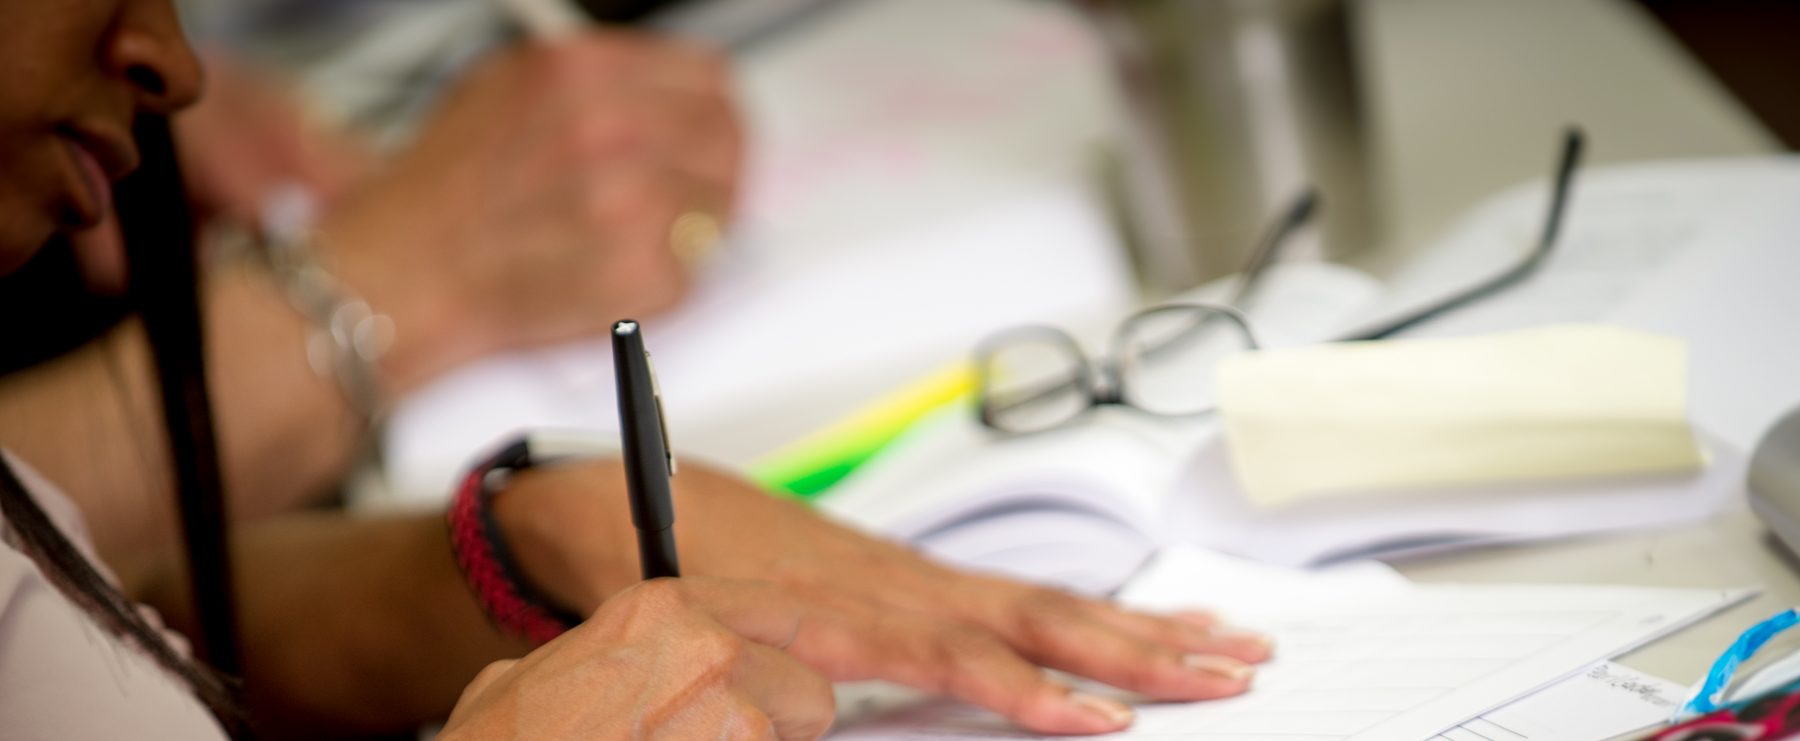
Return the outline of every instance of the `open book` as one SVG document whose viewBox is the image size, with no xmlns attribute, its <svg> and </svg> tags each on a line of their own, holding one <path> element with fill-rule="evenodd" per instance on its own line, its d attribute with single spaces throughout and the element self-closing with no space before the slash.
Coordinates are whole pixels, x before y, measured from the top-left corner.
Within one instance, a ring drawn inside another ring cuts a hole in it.
<svg viewBox="0 0 1800 741">
<path fill-rule="evenodd" d="M 1671 525 L 1704 518 L 1742 490 L 1743 460 L 1731 447 L 1714 443 L 1709 468 L 1692 475 L 1511 486 L 1308 503 L 1266 512 L 1250 505 L 1232 478 L 1222 436 L 1207 426 L 1130 418 L 1126 412 L 1107 412 L 1069 429 L 1012 439 L 992 436 L 959 409 L 925 423 L 823 500 L 824 509 L 843 520 L 908 541 L 943 560 L 1092 593 L 1111 592 L 1159 548 L 1192 543 L 1274 564 L 1315 565 L 1366 557 L 1397 558 L 1468 547 Z"/>
</svg>

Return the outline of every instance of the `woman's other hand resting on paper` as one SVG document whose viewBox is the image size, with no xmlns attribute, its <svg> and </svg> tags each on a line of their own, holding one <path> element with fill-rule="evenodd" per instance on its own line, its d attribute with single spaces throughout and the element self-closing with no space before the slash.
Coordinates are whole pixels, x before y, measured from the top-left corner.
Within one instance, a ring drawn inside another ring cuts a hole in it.
<svg viewBox="0 0 1800 741">
<path fill-rule="evenodd" d="M 1266 637 L 1218 626 L 1209 615 L 1151 616 L 1044 588 L 956 571 L 933 563 L 907 549 L 839 526 L 792 502 L 775 499 L 735 479 L 690 464 L 674 479 L 678 536 L 687 575 L 760 580 L 769 585 L 769 599 L 792 603 L 805 612 L 804 628 L 829 626 L 837 638 L 789 646 L 790 653 L 835 681 L 882 678 L 976 703 L 1040 732 L 1091 733 L 1122 728 L 1130 719 L 1124 708 L 1085 696 L 1069 699 L 1067 688 L 1045 675 L 1041 668 L 1057 669 L 1162 700 L 1202 700 L 1236 695 L 1250 687 L 1254 663 L 1267 659 L 1272 649 Z M 557 601 L 583 615 L 635 583 L 638 569 L 621 470 L 616 462 L 534 470 L 515 477 L 493 506 L 523 568 Z"/>
</svg>

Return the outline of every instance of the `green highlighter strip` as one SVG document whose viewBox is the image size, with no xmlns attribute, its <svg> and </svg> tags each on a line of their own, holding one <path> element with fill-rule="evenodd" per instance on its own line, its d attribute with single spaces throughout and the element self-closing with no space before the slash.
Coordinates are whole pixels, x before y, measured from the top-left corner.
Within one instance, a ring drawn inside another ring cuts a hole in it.
<svg viewBox="0 0 1800 741">
<path fill-rule="evenodd" d="M 750 479 L 769 491 L 807 501 L 815 500 L 880 453 L 924 417 L 946 407 L 973 399 L 978 377 L 972 364 L 958 363 L 932 373 L 880 399 L 845 418 L 780 449 L 749 467 Z"/>
</svg>

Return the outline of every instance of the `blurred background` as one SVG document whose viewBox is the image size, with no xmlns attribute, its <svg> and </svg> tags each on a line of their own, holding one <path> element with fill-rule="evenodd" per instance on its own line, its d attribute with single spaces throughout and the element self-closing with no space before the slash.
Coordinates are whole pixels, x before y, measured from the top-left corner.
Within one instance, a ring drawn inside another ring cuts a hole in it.
<svg viewBox="0 0 1800 741">
<path fill-rule="evenodd" d="M 1275 221 L 1309 191 L 1319 205 L 1280 253 L 1281 262 L 1341 264 L 1380 284 L 1453 235 L 1484 228 L 1466 223 L 1491 198 L 1548 176 L 1565 126 L 1588 133 L 1587 166 L 1776 155 L 1800 143 L 1800 106 L 1788 73 L 1800 67 L 1800 9 L 1783 2 L 1671 0 L 1090 0 L 722 0 L 679 2 L 590 0 L 583 10 L 599 20 L 712 47 L 726 58 L 747 141 L 742 187 L 722 246 L 677 308 L 647 319 L 679 447 L 728 464 L 748 465 L 882 395 L 963 358 L 980 337 L 1021 322 L 1104 329 L 1133 307 L 1189 292 L 1242 269 Z M 189 28 L 216 54 L 280 73 L 315 117 L 391 150 L 404 147 L 450 83 L 484 55 L 530 34 L 538 2 L 483 0 L 186 0 Z M 613 425 L 607 349 L 594 340 L 488 357 L 437 380 L 399 404 L 385 433 L 389 486 L 403 498 L 437 496 L 471 453 L 514 427 Z"/>
</svg>

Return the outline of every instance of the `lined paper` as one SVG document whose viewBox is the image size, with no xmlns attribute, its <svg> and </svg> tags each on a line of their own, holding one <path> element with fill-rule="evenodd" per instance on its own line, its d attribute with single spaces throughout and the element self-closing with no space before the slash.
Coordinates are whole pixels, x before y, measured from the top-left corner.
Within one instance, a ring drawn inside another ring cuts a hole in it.
<svg viewBox="0 0 1800 741">
<path fill-rule="evenodd" d="M 1665 721 L 1684 696 L 1683 685 L 1608 662 L 1601 662 L 1574 677 L 1477 718 L 1435 737 L 1432 741 L 1599 741 L 1645 730 Z"/>
</svg>

